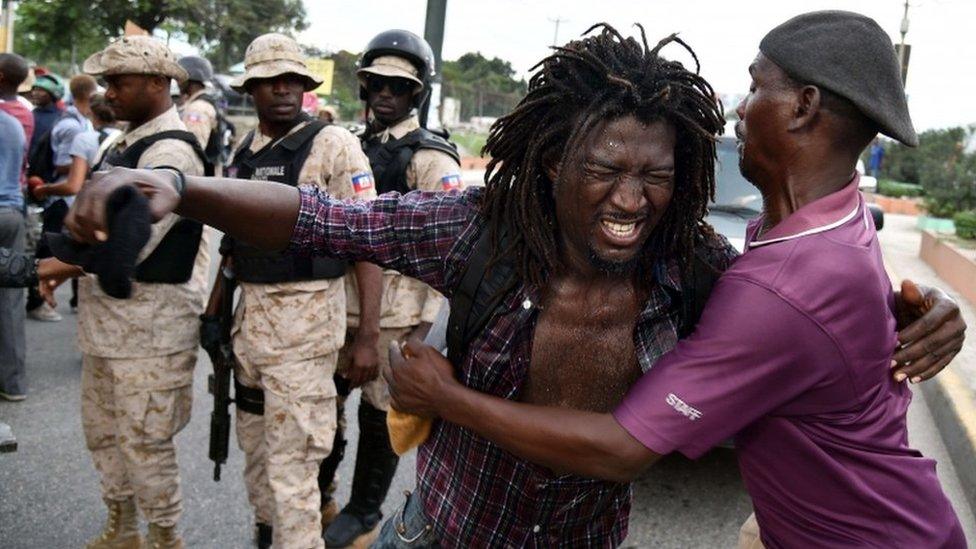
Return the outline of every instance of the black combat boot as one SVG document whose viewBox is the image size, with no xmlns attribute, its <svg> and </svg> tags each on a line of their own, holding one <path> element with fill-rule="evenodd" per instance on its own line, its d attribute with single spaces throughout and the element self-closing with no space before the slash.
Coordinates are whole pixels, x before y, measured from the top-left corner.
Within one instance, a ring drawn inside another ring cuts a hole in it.
<svg viewBox="0 0 976 549">
<path fill-rule="evenodd" d="M 331 452 L 321 463 L 318 478 L 318 482 L 321 498 L 321 522 L 323 534 L 339 514 L 338 504 L 334 498 L 334 493 L 336 489 L 335 480 L 336 472 L 344 456 L 346 441 L 344 437 L 345 422 L 342 418 L 344 398 L 337 399 L 342 402 L 338 410 L 339 418 Z"/>
<path fill-rule="evenodd" d="M 271 525 L 263 523 L 257 523 L 255 531 L 255 541 L 258 549 L 269 549 L 272 547 L 273 535 L 273 529 Z"/>
<path fill-rule="evenodd" d="M 382 517 L 380 509 L 388 491 L 395 473 L 399 458 L 391 448 L 386 422 L 386 412 L 376 409 L 365 401 L 361 401 L 358 412 L 360 433 L 357 450 L 355 470 L 350 501 L 324 533 L 325 544 L 329 549 L 353 546 L 367 546 L 376 533 Z"/>
</svg>

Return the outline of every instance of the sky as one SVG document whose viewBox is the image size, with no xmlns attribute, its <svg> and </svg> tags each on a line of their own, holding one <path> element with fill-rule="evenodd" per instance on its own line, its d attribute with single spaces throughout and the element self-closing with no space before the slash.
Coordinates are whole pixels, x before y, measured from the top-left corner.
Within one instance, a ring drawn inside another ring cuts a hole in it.
<svg viewBox="0 0 976 549">
<path fill-rule="evenodd" d="M 775 0 L 542 0 L 538 1 L 492 0 L 448 0 L 443 51 L 443 59 L 455 59 L 466 52 L 479 51 L 487 57 L 499 57 L 511 62 L 520 75 L 528 77 L 530 68 L 548 54 L 554 38 L 554 19 L 561 19 L 557 40 L 563 44 L 597 22 L 609 22 L 625 35 L 638 32 L 633 23 L 643 24 L 651 44 L 675 31 L 694 49 L 702 64 L 702 73 L 720 94 L 745 94 L 749 85 L 747 68 L 756 55 L 761 38 L 772 28 L 799 13 L 820 9 L 844 9 L 872 16 L 897 43 L 904 9 L 904 0 Z M 912 0 L 909 5 L 910 27 L 905 41 L 912 45 L 907 86 L 911 113 L 918 131 L 976 123 L 976 42 L 973 38 L 976 15 L 976 0 Z M 310 27 L 297 35 L 301 42 L 331 50 L 361 51 L 370 38 L 386 29 L 401 28 L 423 35 L 426 0 L 304 0 Z M 692 59 L 675 44 L 661 52 L 665 56 L 690 64 Z"/>
</svg>

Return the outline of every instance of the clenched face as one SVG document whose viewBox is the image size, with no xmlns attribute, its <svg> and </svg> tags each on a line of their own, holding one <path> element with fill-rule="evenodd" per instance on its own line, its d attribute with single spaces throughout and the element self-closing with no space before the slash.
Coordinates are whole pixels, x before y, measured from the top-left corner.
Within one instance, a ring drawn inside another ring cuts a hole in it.
<svg viewBox="0 0 976 549">
<path fill-rule="evenodd" d="M 560 229 L 560 244 L 569 261 L 587 261 L 592 266 L 606 272 L 626 272 L 634 267 L 647 240 L 667 210 L 674 189 L 676 132 L 672 124 L 663 120 L 644 122 L 631 114 L 605 122 L 595 128 L 585 140 L 578 154 L 579 162 L 565 162 L 560 174 L 550 173 L 555 182 L 554 195 L 557 219 Z"/>
</svg>

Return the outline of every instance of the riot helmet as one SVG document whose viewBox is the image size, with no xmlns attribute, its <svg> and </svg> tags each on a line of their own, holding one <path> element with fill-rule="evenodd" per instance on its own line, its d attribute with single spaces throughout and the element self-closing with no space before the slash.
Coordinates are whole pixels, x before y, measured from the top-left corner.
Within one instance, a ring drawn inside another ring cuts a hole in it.
<svg viewBox="0 0 976 549">
<path fill-rule="evenodd" d="M 205 58 L 197 56 L 183 56 L 178 61 L 179 65 L 183 67 L 189 75 L 188 80 L 200 82 L 202 84 L 206 84 L 213 79 L 213 69 L 211 63 Z"/>
<path fill-rule="evenodd" d="M 359 60 L 357 74 L 360 78 L 360 98 L 366 101 L 366 91 L 364 85 L 364 74 L 373 72 L 390 76 L 397 76 L 418 82 L 421 87 L 420 93 L 415 94 L 413 98 L 414 107 L 420 107 L 427 99 L 430 93 L 430 82 L 436 74 L 436 66 L 432 48 L 423 38 L 409 31 L 395 29 L 382 32 L 371 39 Z M 409 72 L 402 74 L 379 72 L 376 67 L 371 69 L 379 57 L 387 58 L 391 56 L 407 60 L 417 73 Z"/>
</svg>

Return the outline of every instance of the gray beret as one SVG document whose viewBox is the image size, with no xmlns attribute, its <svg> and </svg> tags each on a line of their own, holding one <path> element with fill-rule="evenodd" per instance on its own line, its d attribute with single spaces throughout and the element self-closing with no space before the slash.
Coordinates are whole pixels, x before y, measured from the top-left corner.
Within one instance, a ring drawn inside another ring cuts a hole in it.
<svg viewBox="0 0 976 549">
<path fill-rule="evenodd" d="M 873 19 L 859 14 L 843 11 L 818 11 L 799 15 L 774 28 L 762 39 L 759 48 L 762 53 L 794 79 L 804 83 L 820 86 L 852 102 L 861 112 L 878 125 L 880 132 L 910 146 L 917 146 L 918 139 L 909 114 L 897 56 L 890 38 Z"/>
</svg>

